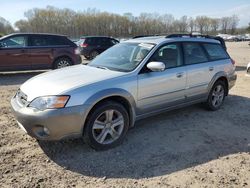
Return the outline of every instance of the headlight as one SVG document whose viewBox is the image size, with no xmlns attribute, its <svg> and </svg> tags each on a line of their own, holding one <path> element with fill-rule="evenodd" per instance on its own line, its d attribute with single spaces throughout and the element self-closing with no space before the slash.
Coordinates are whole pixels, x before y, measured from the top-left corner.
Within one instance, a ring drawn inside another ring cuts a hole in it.
<svg viewBox="0 0 250 188">
<path fill-rule="evenodd" d="M 42 97 L 39 97 L 34 99 L 29 105 L 29 107 L 32 107 L 41 110 L 49 109 L 53 109 L 64 108 L 70 97 L 68 96 L 46 96 Z"/>
</svg>

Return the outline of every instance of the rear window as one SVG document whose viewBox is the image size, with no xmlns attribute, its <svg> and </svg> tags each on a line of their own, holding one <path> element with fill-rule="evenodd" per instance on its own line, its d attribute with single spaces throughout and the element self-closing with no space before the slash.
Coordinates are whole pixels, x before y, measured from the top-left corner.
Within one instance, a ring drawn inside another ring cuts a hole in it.
<svg viewBox="0 0 250 188">
<path fill-rule="evenodd" d="M 217 44 L 210 44 L 206 43 L 208 44 L 203 44 L 203 45 L 209 56 L 211 60 L 216 60 L 225 59 L 229 58 L 227 53 L 225 51 L 221 45 Z"/>
</svg>

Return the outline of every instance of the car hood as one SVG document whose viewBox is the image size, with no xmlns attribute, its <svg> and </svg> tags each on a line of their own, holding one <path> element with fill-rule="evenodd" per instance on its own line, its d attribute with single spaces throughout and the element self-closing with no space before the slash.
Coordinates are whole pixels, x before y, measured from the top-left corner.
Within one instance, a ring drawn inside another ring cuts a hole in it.
<svg viewBox="0 0 250 188">
<path fill-rule="evenodd" d="M 65 68 L 47 72 L 34 77 L 25 82 L 20 88 L 22 92 L 26 94 L 28 98 L 26 100 L 31 101 L 36 97 L 52 95 L 57 95 L 62 94 L 72 89 L 77 88 L 94 83 L 105 80 L 117 77 L 125 74 L 126 73 L 102 69 L 94 67 L 83 65 L 78 65 Z"/>
</svg>

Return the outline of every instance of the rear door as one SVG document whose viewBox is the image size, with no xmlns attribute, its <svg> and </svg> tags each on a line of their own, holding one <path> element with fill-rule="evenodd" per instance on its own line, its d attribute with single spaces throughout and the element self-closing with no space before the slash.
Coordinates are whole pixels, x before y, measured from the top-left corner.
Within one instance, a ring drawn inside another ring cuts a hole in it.
<svg viewBox="0 0 250 188">
<path fill-rule="evenodd" d="M 203 97 L 206 95 L 208 86 L 214 74 L 214 68 L 209 61 L 208 57 L 203 47 L 202 47 L 201 43 L 197 42 L 184 42 L 183 45 L 184 57 L 185 63 L 187 70 L 187 84 L 186 97 L 189 99 L 198 99 Z"/>
<path fill-rule="evenodd" d="M 45 69 L 52 68 L 53 58 L 53 48 L 49 43 L 49 42 L 51 39 L 51 37 L 46 35 L 33 35 L 29 36 L 29 47 L 28 52 L 29 60 L 32 65 L 32 69 Z"/>
<path fill-rule="evenodd" d="M 186 70 L 185 66 L 183 66 L 181 45 L 177 43 L 173 43 L 164 45 L 158 49 L 150 59 L 149 62 L 156 61 L 165 63 L 166 69 L 162 72 L 153 72 L 147 69 L 145 64 L 144 70 L 138 76 L 138 107 L 141 114 L 163 109 L 167 107 L 174 106 L 184 102 L 185 100 L 186 75 Z"/>
<path fill-rule="evenodd" d="M 31 69 L 31 65 L 28 60 L 27 55 L 27 47 L 26 49 L 27 43 L 27 36 L 23 35 L 19 35 L 17 36 L 13 36 L 6 38 L 1 41 L 0 56 L 0 71 L 6 71 L 23 70 L 27 70 Z"/>
</svg>

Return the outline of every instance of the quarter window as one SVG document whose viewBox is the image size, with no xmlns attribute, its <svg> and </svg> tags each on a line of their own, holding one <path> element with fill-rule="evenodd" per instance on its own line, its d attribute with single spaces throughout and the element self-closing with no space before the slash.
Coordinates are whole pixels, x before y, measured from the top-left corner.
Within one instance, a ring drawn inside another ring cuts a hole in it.
<svg viewBox="0 0 250 188">
<path fill-rule="evenodd" d="M 207 52 L 211 60 L 216 60 L 229 58 L 228 55 L 222 47 L 221 45 L 217 44 L 210 44 L 206 43 L 208 44 L 203 44 L 203 45 Z"/>
<path fill-rule="evenodd" d="M 165 64 L 166 68 L 170 68 L 177 67 L 182 65 L 181 50 L 180 45 L 178 44 L 167 44 L 169 45 L 165 45 L 159 48 L 150 59 L 150 61 L 154 61 L 163 62 Z"/>
<path fill-rule="evenodd" d="M 183 43 L 184 51 L 185 64 L 187 64 L 187 65 L 200 63 L 207 62 L 208 60 L 205 53 L 202 48 L 199 44 L 200 43 Z"/>
</svg>

